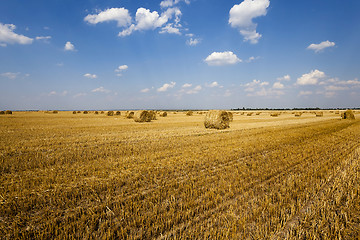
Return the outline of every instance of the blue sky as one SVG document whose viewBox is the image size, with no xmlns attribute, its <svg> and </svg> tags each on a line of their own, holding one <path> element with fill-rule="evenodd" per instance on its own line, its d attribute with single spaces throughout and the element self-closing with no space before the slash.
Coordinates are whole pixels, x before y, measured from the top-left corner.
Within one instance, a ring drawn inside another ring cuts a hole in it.
<svg viewBox="0 0 360 240">
<path fill-rule="evenodd" d="M 0 5 L 0 109 L 153 109 L 219 108 L 224 109 L 242 107 L 261 108 L 330 107 L 359 107 L 360 97 L 360 46 L 360 0 L 307 0 L 303 1 L 269 0 L 167 0 L 159 1 L 137 0 L 86 0 L 82 1 L 62 0 L 3 0 Z"/>
</svg>

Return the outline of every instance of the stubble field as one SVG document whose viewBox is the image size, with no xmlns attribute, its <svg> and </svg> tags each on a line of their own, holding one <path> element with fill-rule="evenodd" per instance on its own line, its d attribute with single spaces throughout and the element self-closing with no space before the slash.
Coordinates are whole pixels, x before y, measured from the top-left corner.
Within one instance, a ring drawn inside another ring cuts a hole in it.
<svg viewBox="0 0 360 240">
<path fill-rule="evenodd" d="M 296 117 L 290 112 L 283 112 L 279 117 L 271 117 L 268 112 L 250 116 L 235 113 L 229 129 L 223 130 L 205 129 L 203 123 L 204 115 L 196 114 L 189 116 L 182 112 L 170 112 L 167 117 L 160 117 L 149 123 L 137 123 L 122 116 L 108 116 L 104 114 L 61 112 L 57 114 L 47 114 L 43 112 L 15 112 L 11 115 L 0 116 L 0 238 L 7 239 L 238 239 L 358 239 L 360 231 L 360 120 L 341 120 L 340 115 L 326 110 L 321 118 L 312 113 L 305 113 L 300 117 Z"/>
</svg>

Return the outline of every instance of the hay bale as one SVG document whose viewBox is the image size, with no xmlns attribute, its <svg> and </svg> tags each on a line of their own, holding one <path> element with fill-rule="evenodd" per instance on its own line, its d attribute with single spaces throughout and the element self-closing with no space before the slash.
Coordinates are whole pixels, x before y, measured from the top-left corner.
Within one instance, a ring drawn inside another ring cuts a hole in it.
<svg viewBox="0 0 360 240">
<path fill-rule="evenodd" d="M 247 112 L 247 116 L 252 116 L 253 112 L 249 112 L 248 114 Z"/>
<path fill-rule="evenodd" d="M 12 111 L 10 110 L 6 110 L 5 113 L 6 114 L 12 115 Z"/>
<path fill-rule="evenodd" d="M 116 111 L 115 115 L 116 115 L 120 116 L 121 114 L 121 112 L 120 111 Z"/>
<path fill-rule="evenodd" d="M 211 110 L 206 114 L 205 118 L 204 123 L 205 128 L 224 129 L 231 127 L 229 126 L 230 120 L 228 112 L 220 110 Z"/>
<path fill-rule="evenodd" d="M 5 111 L 0 111 L 0 115 L 4 115 L 5 113 Z"/>
<path fill-rule="evenodd" d="M 188 116 L 193 116 L 193 111 L 189 111 L 185 114 Z"/>
<path fill-rule="evenodd" d="M 300 117 L 302 114 L 302 112 L 295 112 L 295 117 Z"/>
<path fill-rule="evenodd" d="M 227 112 L 229 117 L 230 122 L 234 121 L 233 120 L 233 113 L 231 112 Z"/>
<path fill-rule="evenodd" d="M 260 112 L 256 112 L 256 115 L 260 115 L 262 113 Z"/>
<path fill-rule="evenodd" d="M 83 111 L 83 114 L 88 114 L 90 112 L 86 111 Z"/>
<path fill-rule="evenodd" d="M 130 119 L 134 117 L 134 112 L 132 111 L 128 111 L 125 113 L 125 117 L 129 119 Z"/>
<path fill-rule="evenodd" d="M 114 114 L 114 112 L 112 111 L 108 111 L 107 114 L 107 116 L 113 116 Z"/>
<path fill-rule="evenodd" d="M 339 113 L 338 109 L 336 112 L 335 110 L 335 114 L 339 114 Z"/>
<path fill-rule="evenodd" d="M 162 112 L 161 114 L 160 112 L 160 117 L 167 117 L 167 112 Z"/>
<path fill-rule="evenodd" d="M 274 113 L 270 113 L 270 116 L 275 117 L 277 117 L 281 114 L 278 112 L 272 112 Z"/>
<path fill-rule="evenodd" d="M 323 112 L 315 112 L 316 117 L 323 117 Z"/>
<path fill-rule="evenodd" d="M 55 110 L 51 112 L 54 114 L 57 114 L 58 112 L 59 111 Z"/>
<path fill-rule="evenodd" d="M 156 120 L 156 112 L 151 110 L 149 111 L 148 111 L 150 115 L 151 119 L 152 120 Z"/>
<path fill-rule="evenodd" d="M 100 114 L 104 114 L 104 111 L 101 111 Z"/>
<path fill-rule="evenodd" d="M 99 114 L 99 112 L 97 111 L 95 111 L 94 114 Z"/>
<path fill-rule="evenodd" d="M 75 114 L 78 112 L 74 111 L 71 113 Z"/>
<path fill-rule="evenodd" d="M 352 110 L 349 109 L 345 111 L 346 112 L 341 113 L 342 120 L 343 119 L 355 120 L 355 116 Z"/>
<path fill-rule="evenodd" d="M 152 115 L 150 112 L 151 111 L 141 110 L 139 111 L 135 111 L 134 115 L 133 116 L 135 122 L 149 122 L 151 121 L 153 116 Z"/>
</svg>

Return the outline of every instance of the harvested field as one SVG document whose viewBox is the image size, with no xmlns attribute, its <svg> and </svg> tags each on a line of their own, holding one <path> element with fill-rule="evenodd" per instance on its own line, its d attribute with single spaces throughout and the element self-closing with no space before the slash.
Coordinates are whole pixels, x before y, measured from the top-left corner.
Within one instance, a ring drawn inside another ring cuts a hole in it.
<svg viewBox="0 0 360 240">
<path fill-rule="evenodd" d="M 274 118 L 269 113 L 250 116 L 234 114 L 230 129 L 218 130 L 206 129 L 203 124 L 204 115 L 196 114 L 191 117 L 181 114 L 168 113 L 167 117 L 141 124 L 122 117 L 90 114 L 75 114 L 61 111 L 57 114 L 45 114 L 33 112 L 15 112 L 11 115 L 1 115 L 0 121 L 0 236 L 6 239 L 54 239 L 79 238 L 107 239 L 272 239 L 358 239 L 360 231 L 360 120 L 341 120 L 341 115 L 323 111 L 323 118 L 307 112 L 297 119 L 292 114 L 284 113 Z"/>
</svg>

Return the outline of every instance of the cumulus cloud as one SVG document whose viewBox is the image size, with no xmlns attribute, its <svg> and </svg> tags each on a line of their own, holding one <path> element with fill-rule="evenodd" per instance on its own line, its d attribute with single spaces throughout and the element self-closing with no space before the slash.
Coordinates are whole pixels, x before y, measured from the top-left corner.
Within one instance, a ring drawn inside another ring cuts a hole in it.
<svg viewBox="0 0 360 240">
<path fill-rule="evenodd" d="M 276 89 L 283 89 L 284 88 L 284 84 L 283 84 L 279 82 L 275 82 L 273 85 L 273 88 Z"/>
<path fill-rule="evenodd" d="M 126 71 L 128 69 L 128 65 L 120 65 L 116 70 L 115 68 L 115 72 L 119 72 Z"/>
<path fill-rule="evenodd" d="M 219 86 L 218 82 L 215 81 L 211 83 L 212 84 L 206 85 L 211 88 L 215 87 L 219 87 Z"/>
<path fill-rule="evenodd" d="M 145 89 L 140 90 L 140 92 L 145 93 L 149 92 L 151 90 L 149 88 L 145 88 Z"/>
<path fill-rule="evenodd" d="M 190 4 L 190 1 L 188 0 L 164 0 L 160 2 L 160 6 L 163 8 L 171 7 L 177 4 L 182 1 L 183 1 L 187 4 Z"/>
<path fill-rule="evenodd" d="M 335 42 L 331 42 L 327 40 L 328 41 L 324 41 L 318 44 L 310 44 L 307 48 L 307 49 L 312 50 L 313 50 L 317 53 L 318 52 L 320 52 L 325 49 L 330 47 L 334 47 L 335 46 Z"/>
<path fill-rule="evenodd" d="M 310 73 L 304 74 L 299 78 L 297 80 L 297 84 L 300 85 L 314 85 L 318 84 L 319 79 L 326 77 L 325 73 L 320 71 L 316 69 L 317 70 L 312 70 Z"/>
<path fill-rule="evenodd" d="M 192 87 L 192 84 L 186 83 L 181 87 L 183 88 L 187 88 Z"/>
<path fill-rule="evenodd" d="M 111 91 L 106 89 L 102 86 L 98 88 L 96 88 L 90 91 L 95 93 L 97 92 L 102 93 L 108 93 Z"/>
<path fill-rule="evenodd" d="M 18 78 L 16 77 L 20 74 L 19 72 L 15 73 L 11 72 L 4 72 L 6 73 L 1 73 L 0 75 L 1 77 L 5 77 L 12 80 Z"/>
<path fill-rule="evenodd" d="M 177 8 L 169 8 L 160 15 L 156 10 L 152 12 L 148 9 L 142 8 L 138 8 L 135 17 L 135 23 L 130 25 L 130 26 L 119 33 L 119 36 L 124 37 L 130 35 L 135 31 L 152 30 L 162 27 L 161 33 L 170 33 L 181 34 L 179 27 L 182 27 L 179 23 L 182 12 Z M 168 23 L 168 21 L 173 18 L 175 18 L 175 23 Z M 164 26 L 167 22 L 168 24 Z"/>
<path fill-rule="evenodd" d="M 176 82 L 172 82 L 170 83 L 166 83 L 161 87 L 156 90 L 159 92 L 164 92 L 171 88 L 175 88 L 174 87 L 176 84 Z"/>
<path fill-rule="evenodd" d="M 277 78 L 278 81 L 290 81 L 291 79 L 290 75 L 285 75 L 285 76 Z"/>
<path fill-rule="evenodd" d="M 259 80 L 254 79 L 252 82 L 247 83 L 244 85 L 243 86 L 245 87 L 245 91 L 249 92 L 253 92 L 258 87 L 263 87 L 269 85 L 269 82 L 263 82 Z"/>
<path fill-rule="evenodd" d="M 201 41 L 201 39 L 197 38 L 192 38 L 192 37 L 186 41 L 186 44 L 190 46 L 194 46 L 198 45 Z"/>
<path fill-rule="evenodd" d="M 50 36 L 37 36 L 35 39 L 39 41 L 43 41 L 47 43 L 49 42 L 49 40 L 53 37 Z"/>
<path fill-rule="evenodd" d="M 5 47 L 8 45 L 6 44 L 20 44 L 24 45 L 27 44 L 31 44 L 33 41 L 33 39 L 20 34 L 15 33 L 14 31 L 16 28 L 17 27 L 13 24 L 4 24 L 0 23 L 0 46 Z"/>
<path fill-rule="evenodd" d="M 94 79 L 98 77 L 96 76 L 98 75 L 94 74 L 87 73 L 83 75 L 83 76 L 87 78 Z"/>
<path fill-rule="evenodd" d="M 244 41 L 248 41 L 253 44 L 257 44 L 262 35 L 256 32 L 257 24 L 253 22 L 253 19 L 257 17 L 264 16 L 267 14 L 267 9 L 270 4 L 270 0 L 245 0 L 239 4 L 235 5 L 230 9 L 229 16 L 229 23 L 233 28 L 237 28 L 242 36 L 244 37 Z"/>
<path fill-rule="evenodd" d="M 242 62 L 242 60 L 237 57 L 233 52 L 229 51 L 224 51 L 226 52 L 214 52 L 207 57 L 204 61 L 209 65 L 211 66 L 215 66 L 230 65 L 235 64 L 239 62 Z"/>
<path fill-rule="evenodd" d="M 202 91 L 202 89 L 201 85 L 197 85 L 196 87 L 187 91 L 186 90 L 186 94 L 197 94 L 201 89 Z"/>
<path fill-rule="evenodd" d="M 50 91 L 52 92 L 48 93 L 48 96 L 66 96 L 68 93 L 69 92 L 65 90 L 65 91 L 59 93 L 55 91 Z"/>
<path fill-rule="evenodd" d="M 256 57 L 252 56 L 248 58 L 245 62 L 249 63 L 254 61 L 260 58 L 261 57 Z"/>
<path fill-rule="evenodd" d="M 64 50 L 67 51 L 76 51 L 75 46 L 69 41 L 67 42 L 66 43 L 64 47 Z"/>
<path fill-rule="evenodd" d="M 84 20 L 85 21 L 91 24 L 95 24 L 99 23 L 112 21 L 116 21 L 118 27 L 126 27 L 131 24 L 132 19 L 130 15 L 128 10 L 124 8 L 111 8 L 100 12 L 97 14 L 90 14 L 85 17 Z"/>
</svg>

